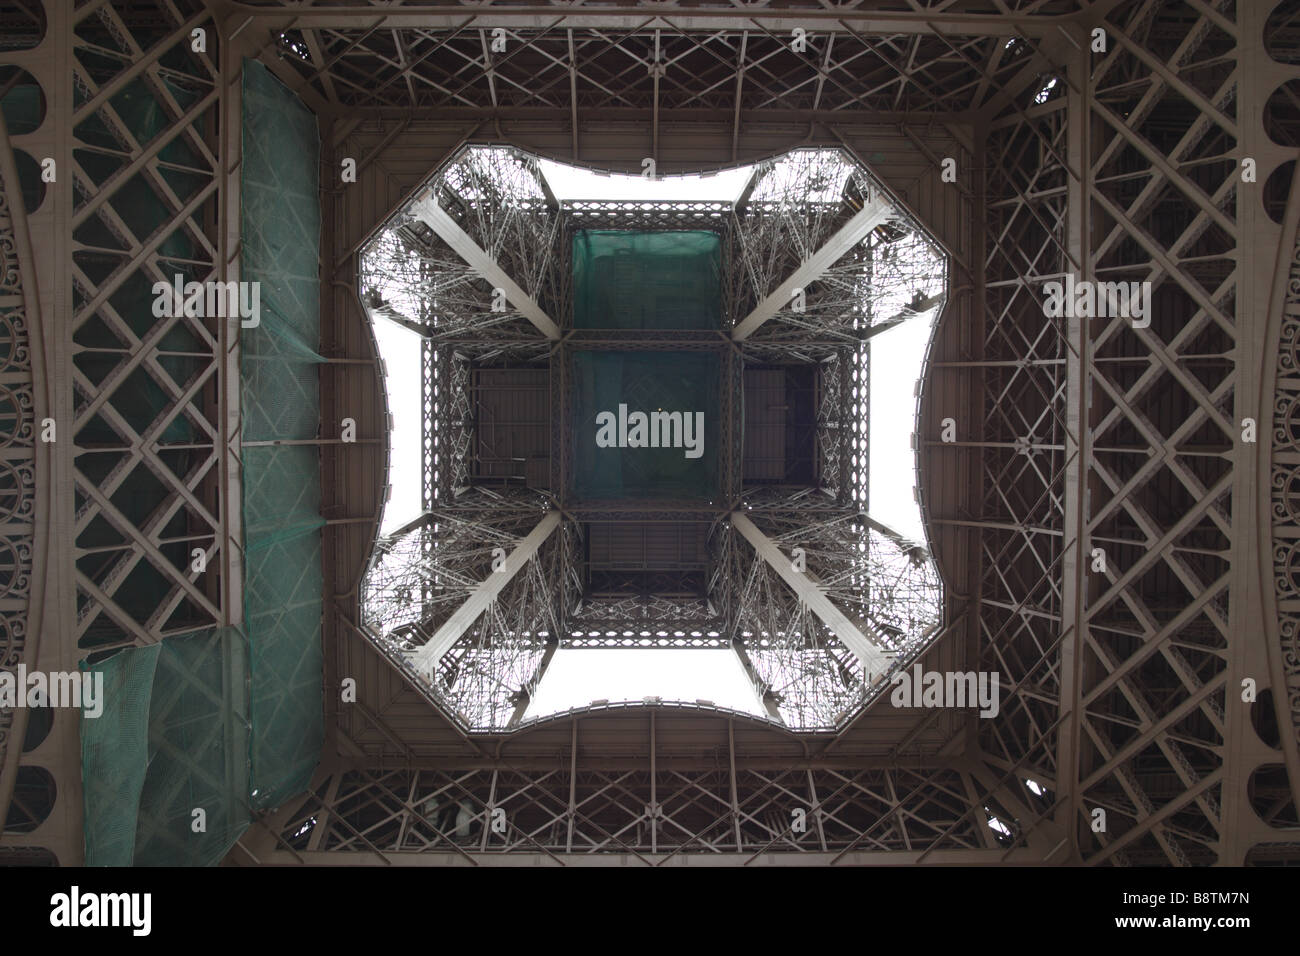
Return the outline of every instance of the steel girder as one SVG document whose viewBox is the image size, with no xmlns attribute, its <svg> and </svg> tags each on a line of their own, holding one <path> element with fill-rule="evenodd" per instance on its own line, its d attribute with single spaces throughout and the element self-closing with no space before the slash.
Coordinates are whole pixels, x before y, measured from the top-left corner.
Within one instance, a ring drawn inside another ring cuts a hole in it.
<svg viewBox="0 0 1300 956">
<path fill-rule="evenodd" d="M 1010 838 L 988 838 L 988 808 L 972 814 L 968 773 L 947 761 L 817 757 L 785 762 L 754 748 L 753 719 L 723 712 L 705 713 L 696 740 L 706 739 L 714 764 L 703 767 L 675 733 L 676 708 L 636 706 L 593 719 L 577 715 L 555 718 L 547 732 L 563 742 L 559 753 L 542 760 L 509 750 L 478 760 L 399 770 L 347 769 L 320 772 L 308 796 L 263 821 L 263 828 L 244 837 L 229 859 L 238 863 L 286 863 L 365 862 L 484 865 L 523 854 L 554 865 L 606 865 L 621 857 L 625 863 L 648 866 L 793 861 L 822 864 L 880 862 L 893 858 L 910 862 L 1011 861 L 1029 858 Z M 584 747 L 584 733 L 600 734 L 613 719 L 625 725 L 623 735 L 639 741 L 620 757 L 592 756 Z"/>
<path fill-rule="evenodd" d="M 852 109 L 909 125 L 941 118 L 987 121 L 965 143 L 982 175 L 968 186 L 979 217 L 968 275 L 980 333 L 965 354 L 940 359 L 967 369 L 981 399 L 954 450 L 976 464 L 976 508 L 929 516 L 933 526 L 968 528 L 979 567 L 963 599 L 980 659 L 1015 678 L 999 718 L 978 723 L 977 767 L 884 771 L 879 786 L 895 793 L 875 820 L 912 820 L 904 794 L 949 794 L 966 808 L 931 819 L 877 859 L 985 862 L 1024 858 L 1026 842 L 1055 826 L 1067 842 L 1051 859 L 1100 863 L 1295 860 L 1297 783 L 1294 543 L 1295 370 L 1297 191 L 1291 188 L 1276 227 L 1236 168 L 1246 156 L 1259 162 L 1260 182 L 1290 154 L 1268 138 L 1265 103 L 1275 84 L 1295 77 L 1295 63 L 1269 63 L 1259 5 L 1200 2 L 1176 9 L 1157 1 L 1040 9 L 1008 17 L 965 3 L 937 11 L 799 12 L 837 37 L 813 48 L 829 74 L 779 61 L 776 39 L 790 27 L 786 6 L 746 11 L 756 29 L 719 22 L 716 41 L 690 32 L 696 21 L 664 19 L 654 54 L 654 21 L 610 28 L 622 11 L 451 11 L 448 31 L 414 25 L 429 9 L 317 8 L 298 21 L 277 6 L 219 8 L 222 39 L 251 17 L 238 42 L 223 42 L 208 109 L 236 118 L 238 44 L 267 57 L 315 108 L 336 118 L 332 144 L 400 142 L 410 118 L 387 119 L 382 111 L 440 102 L 454 141 L 475 135 L 496 87 L 505 139 L 530 140 L 524 122 L 565 123 L 565 148 L 581 159 L 611 115 L 594 101 L 609 98 L 623 119 L 648 125 L 666 170 L 689 168 L 661 111 L 709 125 L 710 157 L 747 160 L 809 135 L 835 144 Z M 76 198 L 72 96 L 78 68 L 73 21 L 123 17 L 112 3 L 46 13 L 41 56 L 6 49 L 0 62 L 26 67 L 46 90 L 46 125 L 5 145 L 0 167 L 12 211 L 13 148 L 53 157 L 64 172 L 28 223 L 32 259 L 54 264 L 21 289 L 30 337 L 44 336 L 48 395 L 34 394 L 60 423 L 74 421 L 76 400 L 112 404 L 98 384 L 73 380 L 73 290 L 93 301 L 101 287 L 75 271 L 70 217 L 100 198 L 91 216 L 110 215 L 114 190 L 102 183 Z M 33 582 L 28 611 L 6 610 L 11 636 L 27 621 L 23 656 L 76 664 L 72 545 L 54 543 L 41 529 L 73 526 L 77 447 L 46 447 L 49 478 L 37 476 L 33 552 L 63 569 Z M 1156 315 L 1146 330 L 1116 322 L 1045 323 L 1035 290 L 1065 271 L 1156 282 Z M 69 720 L 32 756 L 6 747 L 0 808 L 20 763 L 48 766 L 59 779 L 58 808 L 34 839 L 66 862 L 77 860 L 76 730 Z M 237 144 L 201 138 L 221 211 L 215 226 L 172 204 L 173 223 L 204 236 L 217 278 L 228 274 Z M 353 784 L 336 775 L 311 797 L 359 829 L 338 794 L 378 802 L 393 785 L 370 767 Z M 1017 807 L 1009 853 L 962 825 L 993 804 Z M 125 29 L 179 42 L 196 9 L 161 8 Z M 1086 58 L 1050 41 L 1099 17 L 1110 41 L 1105 55 Z M 407 802 L 465 773 L 450 759 L 405 781 Z M 499 24 L 529 55 L 491 63 L 478 32 Z M 283 29 L 300 29 L 313 65 L 281 63 L 273 41 Z M 240 604 L 231 548 L 214 608 L 228 617 Z M 697 768 L 681 779 L 642 774 L 661 797 L 698 792 Z M 718 63 L 716 79 L 682 90 L 684 56 Z M 360 77 L 376 77 L 365 117 L 342 117 Z M 124 144 L 135 173 L 157 174 L 148 145 Z M 723 846 L 704 822 L 683 823 L 692 847 Z M 237 469 L 220 465 L 222 494 L 203 507 L 237 500 Z M 122 268 L 150 269 L 148 244 L 135 237 Z M 93 77 L 92 112 L 124 80 Z M 1246 676 L 1272 692 L 1252 706 L 1238 702 Z M 636 59 L 622 75 L 597 56 L 622 48 Z M 111 595 L 91 576 L 90 599 L 111 616 Z M 1032 96 L 1053 69 L 1063 84 L 1040 103 Z M 1238 438 L 1243 418 L 1255 418 L 1260 440 L 1252 447 Z M 509 71 L 526 66 L 539 81 L 525 94 Z M 170 129 L 191 139 L 198 127 L 177 111 Z M 889 823 L 854 822 L 867 845 Z M 1108 832 L 1092 832 L 1090 810 L 1108 809 Z M 376 840 L 351 860 L 406 845 Z M 1090 571 L 1093 547 L 1108 552 L 1107 572 Z M 473 787 L 481 809 L 493 803 L 491 782 Z M 346 262 L 352 240 L 343 238 L 328 269 Z M 144 339 L 128 346 L 128 360 L 155 348 Z M 1045 807 L 1023 783 L 1029 779 L 1050 795 Z M 40 651 L 31 625 L 45 608 Z M 514 834 L 516 849 L 550 857 Z M 186 383 L 172 383 L 168 393 L 183 403 Z M 817 797 L 831 784 L 812 769 Z M 434 835 L 424 859 L 441 860 Z M 6 852 L 25 841 L 6 833 Z M 587 847 L 607 839 L 592 828 Z"/>
<path fill-rule="evenodd" d="M 1271 829 L 1259 818 L 1265 805 L 1254 796 L 1267 755 L 1249 728 L 1275 720 L 1242 698 L 1242 679 L 1277 681 L 1275 644 L 1253 638 L 1270 630 L 1256 614 L 1254 447 L 1242 428 L 1259 413 L 1253 384 L 1268 353 L 1259 309 L 1247 305 L 1255 260 L 1238 253 L 1264 241 L 1257 201 L 1243 192 L 1238 157 L 1256 153 L 1264 102 L 1247 98 L 1260 30 L 1253 11 L 1230 21 L 1219 3 L 1199 7 L 1175 43 L 1155 42 L 1162 5 L 1144 2 L 1115 8 L 1104 25 L 1111 42 L 1104 56 L 1073 56 L 1060 72 L 1066 91 L 1034 114 L 1023 109 L 995 124 L 989 138 L 985 391 L 989 398 L 978 444 L 986 478 L 980 618 L 987 661 L 1019 676 L 1001 715 L 980 727 L 983 757 L 1012 780 L 1034 770 L 1054 794 L 1054 807 L 1032 826 L 1061 825 L 1085 862 L 1242 863 L 1255 845 L 1284 842 L 1291 812 L 1270 808 Z M 1038 293 L 1043 283 L 1069 272 L 1081 279 L 1147 281 L 1154 288 L 1149 326 L 1120 318 L 1044 321 Z M 1218 56 L 1219 68 L 1202 73 L 1200 64 Z"/>
</svg>

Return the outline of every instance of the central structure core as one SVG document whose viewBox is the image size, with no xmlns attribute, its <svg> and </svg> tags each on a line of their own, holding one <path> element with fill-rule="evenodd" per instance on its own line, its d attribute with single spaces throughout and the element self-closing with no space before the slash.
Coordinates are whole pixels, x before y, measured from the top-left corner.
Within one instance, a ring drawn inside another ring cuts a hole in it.
<svg viewBox="0 0 1300 956">
<path fill-rule="evenodd" d="M 670 351 L 673 331 L 722 329 L 722 241 L 714 231 L 578 229 L 573 235 L 573 329 L 602 331 L 612 343 L 644 348 L 573 351 L 570 360 L 574 394 L 573 417 L 566 427 L 575 444 L 569 488 L 575 501 L 678 498 L 713 501 L 718 495 L 718 446 L 721 434 L 719 388 L 721 342 L 714 340 L 714 352 L 700 350 L 698 340 L 683 343 L 697 351 Z M 636 335 L 644 329 L 662 333 L 649 341 Z"/>
<path fill-rule="evenodd" d="M 574 435 L 575 459 L 571 485 L 574 499 L 714 499 L 717 493 L 717 460 L 720 429 L 718 390 L 720 358 L 712 352 L 653 351 L 578 351 L 572 355 L 575 396 Z"/>
<path fill-rule="evenodd" d="M 365 583 L 364 624 L 370 638 L 447 712 L 473 730 L 507 729 L 520 724 L 555 652 L 597 647 L 729 650 L 753 684 L 757 703 L 770 719 L 800 731 L 837 728 L 879 695 L 892 671 L 909 663 L 937 633 L 942 601 L 937 572 L 927 550 L 868 511 L 870 340 L 937 307 L 947 286 L 943 258 L 867 170 L 838 150 L 800 150 L 750 168 L 745 187 L 730 201 L 556 199 L 538 158 L 508 147 L 467 147 L 431 177 L 365 249 L 359 281 L 362 302 L 373 319 L 402 323 L 423 337 L 423 513 L 379 542 Z"/>
</svg>

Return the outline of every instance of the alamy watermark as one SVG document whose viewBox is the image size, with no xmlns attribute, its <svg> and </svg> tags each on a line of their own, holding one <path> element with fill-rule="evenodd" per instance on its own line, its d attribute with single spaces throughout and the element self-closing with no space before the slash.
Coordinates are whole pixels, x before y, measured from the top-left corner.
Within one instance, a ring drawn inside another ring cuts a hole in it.
<svg viewBox="0 0 1300 956">
<path fill-rule="evenodd" d="M 894 687 L 890 699 L 893 707 L 955 708 L 960 709 L 978 706 L 981 717 L 988 718 L 996 716 L 999 709 L 999 672 L 922 671 L 921 665 L 916 663 L 910 671 L 899 671 L 890 680 Z"/>
<path fill-rule="evenodd" d="M 1066 273 L 1064 282 L 1053 281 L 1043 284 L 1044 299 L 1043 308 L 1046 317 L 1115 318 L 1130 319 L 1134 328 L 1145 328 L 1150 325 L 1152 288 L 1150 281 L 1132 282 L 1100 282 L 1088 280 L 1076 280 L 1073 274 Z"/>
<path fill-rule="evenodd" d="M 260 324 L 260 282 L 227 281 L 185 282 L 182 274 L 175 274 L 172 284 L 161 280 L 151 287 L 154 295 L 153 314 L 157 318 L 202 317 L 240 318 L 242 328 L 254 328 Z"/>
<path fill-rule="evenodd" d="M 685 458 L 698 459 L 704 454 L 704 412 L 656 411 L 648 413 L 640 411 L 628 412 L 627 404 L 619 404 L 617 414 L 612 411 L 601 411 L 596 416 L 596 443 L 598 448 L 683 448 Z"/>
<path fill-rule="evenodd" d="M 102 672 L 79 671 L 69 672 L 28 671 L 25 664 L 19 663 L 15 672 L 0 670 L 0 708 L 45 707 L 60 707 L 82 708 L 86 718 L 97 718 L 102 714 L 104 701 L 103 686 L 104 676 Z"/>
<path fill-rule="evenodd" d="M 50 926 L 62 928 L 93 927 L 130 927 L 134 936 L 148 936 L 151 931 L 151 894 L 147 892 L 115 893 L 99 892 L 83 892 L 74 884 L 68 893 L 57 893 L 51 896 Z"/>
</svg>

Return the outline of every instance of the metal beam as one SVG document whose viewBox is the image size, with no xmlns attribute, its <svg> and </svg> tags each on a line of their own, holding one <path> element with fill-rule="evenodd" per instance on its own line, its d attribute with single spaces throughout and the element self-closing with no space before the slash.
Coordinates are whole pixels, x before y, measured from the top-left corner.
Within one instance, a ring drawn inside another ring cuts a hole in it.
<svg viewBox="0 0 1300 956">
<path fill-rule="evenodd" d="M 774 315 L 793 298 L 796 289 L 802 289 L 822 275 L 826 270 L 893 214 L 893 206 L 878 192 L 833 236 L 819 249 L 795 270 L 781 285 L 758 304 L 751 313 L 735 326 L 732 335 L 733 341 L 743 341 Z"/>
<path fill-rule="evenodd" d="M 533 867 L 561 865 L 555 854 L 526 850 L 481 853 L 453 852 L 438 850 L 381 852 L 368 848 L 350 848 L 345 851 L 273 851 L 261 863 L 271 866 L 363 866 L 438 867 L 479 865 L 493 867 Z M 1030 850 L 1019 847 L 1009 853 L 1002 849 L 963 849 L 939 849 L 933 852 L 888 850 L 854 850 L 850 852 L 768 852 L 763 859 L 766 866 L 909 866 L 1041 865 L 1043 861 Z M 653 865 L 669 857 L 675 867 L 698 867 L 743 866 L 748 857 L 738 854 L 711 852 L 675 852 L 656 854 L 633 854 L 639 861 Z M 581 867 L 625 867 L 629 863 L 620 852 L 589 852 L 565 855 L 563 865 Z M 1171 804 L 1170 814 L 1179 809 Z"/>
<path fill-rule="evenodd" d="M 881 648 L 883 641 L 866 637 L 815 585 L 807 573 L 794 570 L 790 560 L 741 512 L 733 512 L 731 518 L 734 526 L 798 596 L 835 634 L 838 639 L 862 662 L 868 675 L 883 675 L 891 663 Z"/>
<path fill-rule="evenodd" d="M 778 700 L 755 667 L 745 648 L 743 641 L 737 638 L 732 640 L 731 647 L 741 666 L 751 683 L 759 703 L 770 718 L 784 725 L 784 720 L 780 713 Z"/>
<path fill-rule="evenodd" d="M 550 340 L 559 340 L 561 336 L 559 328 L 530 295 L 514 282 L 491 256 L 474 242 L 438 204 L 431 194 L 427 193 L 411 206 L 412 214 L 424 222 L 466 262 L 495 287 L 504 290 L 507 300 Z"/>
<path fill-rule="evenodd" d="M 540 546 L 559 525 L 560 517 L 557 511 L 550 511 L 507 557 L 500 571 L 491 572 L 475 589 L 470 596 L 413 656 L 411 662 L 416 669 L 428 676 L 432 675 L 439 661 L 522 568 L 536 553 Z"/>
<path fill-rule="evenodd" d="M 1062 518 L 1061 582 L 1063 635 L 1061 643 L 1057 714 L 1062 723 L 1056 742 L 1058 807 L 1053 822 L 1062 828 L 1072 857 L 1080 854 L 1078 827 L 1082 789 L 1078 787 L 1084 742 L 1081 731 L 1086 658 L 1084 649 L 1090 638 L 1087 607 L 1090 596 L 1099 589 L 1099 582 L 1088 580 L 1086 556 L 1091 552 L 1087 500 L 1093 431 L 1089 426 L 1091 401 L 1091 323 L 1071 316 L 1065 320 L 1066 350 L 1064 425 L 1064 500 Z M 1087 81 L 1088 55 L 1083 53 L 1071 58 L 1070 67 L 1078 85 L 1068 89 L 1066 157 L 1071 166 L 1085 174 L 1092 148 L 1087 112 L 1092 96 L 1091 84 Z M 1094 261 L 1089 254 L 1091 178 L 1082 175 L 1067 182 L 1067 266 L 1076 270 L 1081 281 L 1094 279 Z"/>
<path fill-rule="evenodd" d="M 736 30 L 738 22 L 752 21 L 775 36 L 802 27 L 819 34 L 840 33 L 892 36 L 909 34 L 1007 37 L 1015 34 L 1039 38 L 1058 28 L 1064 17 L 1009 13 L 969 13 L 885 11 L 837 6 L 827 9 L 782 4 L 748 5 L 739 13 L 733 6 L 685 7 L 671 0 L 656 5 L 653 10 L 624 3 L 603 7 L 587 7 L 579 2 L 563 8 L 535 5 L 479 11 L 454 3 L 415 7 L 391 6 L 382 8 L 361 4 L 326 8 L 312 7 L 286 13 L 283 7 L 230 4 L 234 22 L 256 17 L 261 28 L 270 33 L 288 29 L 381 30 L 473 30 L 500 27 L 515 31 L 565 29 L 584 30 L 643 31 L 666 25 L 681 31 Z"/>
<path fill-rule="evenodd" d="M 559 644 L 558 638 L 553 637 L 547 644 L 542 657 L 530 681 L 520 689 L 516 706 L 506 727 L 511 728 L 516 726 L 522 721 L 533 698 L 548 670 Z"/>
</svg>

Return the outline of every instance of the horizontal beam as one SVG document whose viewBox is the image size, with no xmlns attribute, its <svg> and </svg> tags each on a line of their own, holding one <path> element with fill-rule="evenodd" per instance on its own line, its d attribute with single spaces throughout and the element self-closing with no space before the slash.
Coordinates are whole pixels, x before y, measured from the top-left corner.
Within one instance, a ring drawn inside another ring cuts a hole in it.
<svg viewBox="0 0 1300 956">
<path fill-rule="evenodd" d="M 839 145 L 841 141 L 822 128 L 815 129 L 808 140 L 808 124 L 834 124 L 835 130 L 853 135 L 879 133 L 879 125 L 934 123 L 935 111 L 874 109 L 866 106 L 852 110 L 769 108 L 740 111 L 741 128 L 768 146 L 763 150 L 741 148 L 739 158 L 769 158 L 773 143 L 789 143 L 790 148 L 802 145 Z M 460 123 L 481 120 L 486 116 L 505 125 L 515 122 L 545 124 L 571 124 L 570 107 L 537 105 L 467 106 L 457 102 L 438 105 L 430 111 L 439 122 Z M 648 123 L 653 116 L 653 107 L 631 103 L 625 106 L 583 108 L 580 125 L 586 135 L 594 134 L 606 123 Z M 735 122 L 735 111 L 705 106 L 685 106 L 673 109 L 673 125 Z M 402 120 L 412 115 L 410 106 L 346 105 L 347 117 L 368 120 Z M 703 172 L 717 167 L 696 157 L 692 160 L 667 158 L 657 166 L 658 173 L 683 170 Z M 601 154 L 600 167 L 640 175 L 639 158 Z M 947 124 L 973 124 L 979 116 L 953 103 L 953 110 L 941 114 Z M 480 131 L 470 141 L 496 141 L 492 132 Z M 645 99 L 651 99 L 652 87 L 645 88 Z M 625 89 L 620 95 L 623 99 L 635 94 Z M 790 130 L 795 123 L 800 127 L 796 134 Z"/>
<path fill-rule="evenodd" d="M 534 299 L 512 280 L 495 260 L 474 241 L 441 207 L 429 192 L 412 205 L 411 213 L 424 222 L 466 262 L 496 288 L 502 289 L 508 301 L 550 340 L 559 340 L 561 336 L 559 327 L 541 308 Z"/>
<path fill-rule="evenodd" d="M 731 518 L 733 525 L 789 586 L 806 606 L 833 631 L 838 639 L 862 662 L 868 675 L 879 676 L 888 670 L 890 662 L 878 643 L 865 635 L 815 586 L 807 573 L 794 570 L 789 558 L 742 513 L 733 511 Z"/>
<path fill-rule="evenodd" d="M 500 570 L 490 572 L 465 601 L 424 645 L 413 655 L 411 662 L 416 669 L 427 676 L 432 675 L 440 659 L 460 638 L 497 597 L 505 586 L 536 553 L 541 545 L 558 526 L 561 520 L 558 511 L 549 511 L 506 559 Z"/>
<path fill-rule="evenodd" d="M 796 290 L 805 288 L 860 242 L 873 230 L 893 215 L 893 206 L 878 191 L 843 227 L 794 271 L 781 285 L 758 304 L 751 313 L 735 326 L 732 335 L 733 341 L 743 341 L 793 299 Z"/>
<path fill-rule="evenodd" d="M 499 27 L 516 30 L 583 30 L 652 31 L 658 29 L 685 31 L 737 31 L 755 26 L 779 34 L 802 28 L 811 33 L 853 33 L 878 36 L 943 34 L 953 36 L 1040 37 L 1068 22 L 1068 18 L 1004 13 L 910 13 L 836 7 L 829 9 L 794 8 L 775 3 L 747 5 L 740 9 L 725 3 L 712 8 L 668 2 L 656 3 L 652 9 L 627 3 L 588 8 L 579 3 L 559 7 L 546 5 L 475 9 L 456 2 L 408 7 L 363 5 L 330 7 L 293 7 L 289 14 L 283 7 L 230 4 L 229 29 L 253 19 L 269 29 L 360 29 L 376 31 L 403 29 L 471 31 Z"/>
<path fill-rule="evenodd" d="M 439 850 L 423 851 L 387 851 L 382 854 L 374 850 L 336 851 L 298 851 L 276 850 L 258 860 L 259 864 L 273 866 L 375 866 L 381 864 L 402 867 L 492 866 L 513 867 L 566 866 L 632 868 L 670 862 L 674 868 L 697 867 L 744 866 L 753 856 L 755 847 L 747 846 L 739 853 L 728 847 L 727 852 L 615 853 L 566 853 L 560 848 L 557 854 L 527 851 L 459 853 Z M 1017 847 L 1009 851 L 1004 849 L 944 849 L 931 851 L 879 850 L 856 850 L 846 853 L 769 850 L 763 854 L 763 866 L 851 866 L 952 865 L 975 866 L 1042 865 L 1042 854 L 1026 848 Z M 240 863 L 239 858 L 231 857 L 229 862 Z"/>
</svg>

